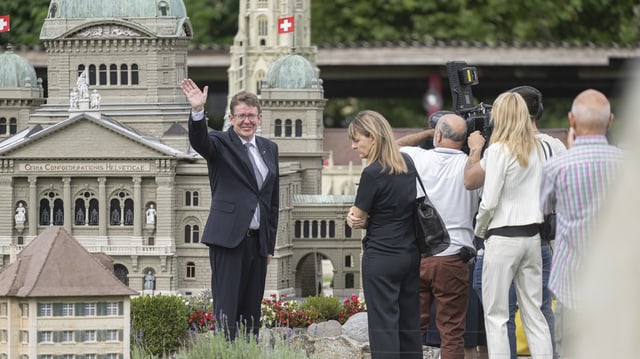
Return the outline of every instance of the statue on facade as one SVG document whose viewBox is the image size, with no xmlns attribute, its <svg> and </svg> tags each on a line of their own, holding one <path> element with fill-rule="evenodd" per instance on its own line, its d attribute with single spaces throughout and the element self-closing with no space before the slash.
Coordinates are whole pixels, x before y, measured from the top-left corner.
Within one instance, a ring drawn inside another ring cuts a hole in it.
<svg viewBox="0 0 640 359">
<path fill-rule="evenodd" d="M 70 108 L 78 108 L 78 102 L 79 98 L 77 89 L 75 88 L 74 87 L 70 93 Z"/>
<path fill-rule="evenodd" d="M 17 208 L 16 209 L 15 220 L 16 224 L 21 224 L 26 222 L 26 212 L 25 208 L 22 203 L 19 203 Z"/>
<path fill-rule="evenodd" d="M 82 208 L 78 208 L 78 209 L 76 213 L 76 224 L 79 225 L 83 225 L 84 223 L 84 212 Z"/>
<path fill-rule="evenodd" d="M 97 225 L 98 223 L 98 210 L 97 212 L 96 208 L 93 208 L 90 214 L 90 219 L 89 224 L 92 225 Z"/>
<path fill-rule="evenodd" d="M 156 209 L 155 209 L 153 204 L 150 204 L 150 206 L 146 211 L 146 223 L 149 224 L 155 224 L 156 218 Z"/>
<path fill-rule="evenodd" d="M 49 211 L 45 207 L 41 212 L 40 224 L 43 225 L 48 225 L 50 220 L 50 218 Z"/>
<path fill-rule="evenodd" d="M 120 212 L 115 208 L 114 208 L 111 214 L 111 223 L 112 225 L 116 225 L 120 224 Z"/>
<path fill-rule="evenodd" d="M 150 271 L 145 275 L 144 280 L 144 289 L 147 290 L 152 290 L 154 289 L 154 285 L 155 277 L 151 271 Z"/>
<path fill-rule="evenodd" d="M 125 215 L 124 225 L 129 225 L 133 224 L 133 212 L 130 208 L 126 210 Z"/>
<path fill-rule="evenodd" d="M 101 96 L 96 89 L 94 89 L 90 96 L 90 108 L 93 109 L 99 109 L 100 107 Z"/>
<path fill-rule="evenodd" d="M 85 68 L 83 72 L 81 73 L 76 82 L 78 95 L 79 99 L 87 99 L 89 98 L 89 94 L 88 87 L 89 83 L 88 72 L 86 68 Z"/>
</svg>

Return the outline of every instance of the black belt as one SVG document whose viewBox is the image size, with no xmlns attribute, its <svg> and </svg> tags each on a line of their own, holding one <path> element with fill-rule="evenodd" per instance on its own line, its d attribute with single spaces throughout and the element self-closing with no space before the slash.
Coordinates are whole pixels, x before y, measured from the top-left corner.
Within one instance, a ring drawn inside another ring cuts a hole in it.
<svg viewBox="0 0 640 359">
<path fill-rule="evenodd" d="M 493 235 L 497 235 L 507 237 L 530 237 L 535 235 L 539 233 L 539 224 L 536 223 L 532 224 L 517 226 L 507 226 L 489 229 L 487 233 L 487 238 Z"/>
<path fill-rule="evenodd" d="M 259 229 L 254 229 L 249 228 L 246 232 L 246 237 L 257 237 L 259 233 Z"/>
</svg>

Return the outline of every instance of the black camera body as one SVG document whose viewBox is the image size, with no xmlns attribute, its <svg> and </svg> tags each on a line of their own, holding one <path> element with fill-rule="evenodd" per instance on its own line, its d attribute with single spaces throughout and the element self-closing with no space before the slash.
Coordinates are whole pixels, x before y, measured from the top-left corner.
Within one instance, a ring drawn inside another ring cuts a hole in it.
<svg viewBox="0 0 640 359">
<path fill-rule="evenodd" d="M 467 136 L 471 133 L 477 130 L 481 132 L 488 143 L 493 128 L 491 120 L 491 110 L 492 106 L 482 103 L 475 105 L 473 104 L 472 86 L 477 85 L 479 82 L 476 68 L 467 65 L 467 63 L 462 61 L 451 61 L 446 63 L 452 100 L 452 108 L 453 112 L 463 118 L 467 125 Z M 466 141 L 462 149 L 468 152 L 468 146 Z"/>
</svg>

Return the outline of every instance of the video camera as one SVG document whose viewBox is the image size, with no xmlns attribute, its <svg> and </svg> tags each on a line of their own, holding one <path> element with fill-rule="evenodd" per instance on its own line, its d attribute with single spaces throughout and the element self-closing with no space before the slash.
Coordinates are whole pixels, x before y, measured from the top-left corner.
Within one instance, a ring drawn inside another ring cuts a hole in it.
<svg viewBox="0 0 640 359">
<path fill-rule="evenodd" d="M 467 136 L 476 130 L 480 131 L 486 140 L 490 138 L 493 127 L 491 121 L 491 110 L 492 106 L 482 103 L 473 105 L 472 86 L 477 85 L 479 82 L 476 68 L 467 65 L 467 63 L 462 61 L 451 61 L 446 63 L 452 100 L 452 111 L 464 119 L 467 125 Z M 435 128 L 436 121 L 445 113 L 450 111 L 443 111 L 443 113 L 435 112 L 430 120 L 431 126 Z M 469 152 L 466 140 L 462 150 Z"/>
</svg>

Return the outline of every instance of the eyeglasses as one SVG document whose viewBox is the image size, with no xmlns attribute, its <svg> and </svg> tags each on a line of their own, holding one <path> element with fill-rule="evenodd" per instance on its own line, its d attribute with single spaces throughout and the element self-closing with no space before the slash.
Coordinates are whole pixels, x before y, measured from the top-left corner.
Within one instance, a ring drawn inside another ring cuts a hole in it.
<svg viewBox="0 0 640 359">
<path fill-rule="evenodd" d="M 258 114 L 254 114 L 252 113 L 250 114 L 233 114 L 233 118 L 234 117 L 240 120 L 255 120 L 258 116 Z"/>
</svg>

